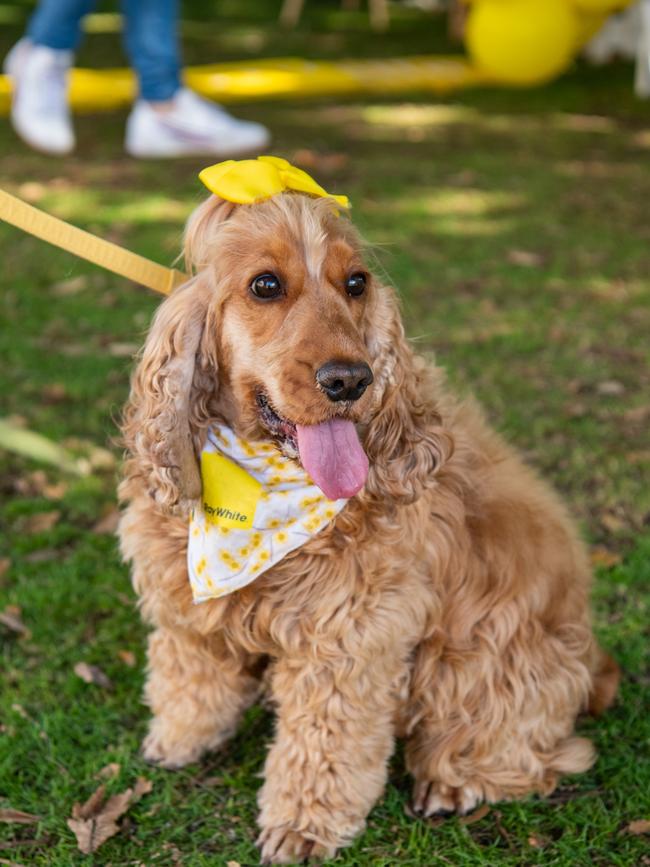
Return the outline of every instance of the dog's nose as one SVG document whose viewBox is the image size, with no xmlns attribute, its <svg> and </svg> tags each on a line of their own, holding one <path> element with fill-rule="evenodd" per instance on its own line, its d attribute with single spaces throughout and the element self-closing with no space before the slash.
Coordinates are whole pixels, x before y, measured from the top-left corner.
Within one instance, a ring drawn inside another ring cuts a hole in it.
<svg viewBox="0 0 650 867">
<path fill-rule="evenodd" d="M 367 388 L 373 381 L 373 374 L 370 367 L 365 362 L 357 363 L 350 363 L 331 361 L 323 365 L 316 373 L 317 381 L 331 401 L 354 401 L 360 398 Z"/>
</svg>

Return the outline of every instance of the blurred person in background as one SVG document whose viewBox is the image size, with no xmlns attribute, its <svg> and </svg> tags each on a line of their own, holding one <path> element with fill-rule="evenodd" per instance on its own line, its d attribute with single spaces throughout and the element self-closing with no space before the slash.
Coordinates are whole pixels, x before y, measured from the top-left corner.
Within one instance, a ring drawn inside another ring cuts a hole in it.
<svg viewBox="0 0 650 867">
<path fill-rule="evenodd" d="M 136 157 L 171 157 L 193 155 L 231 156 L 264 149 L 270 138 L 268 130 L 260 124 L 234 118 L 221 107 L 200 97 L 182 85 L 180 56 L 177 32 L 180 0 L 123 0 L 125 48 L 138 80 L 139 95 L 127 120 L 125 146 L 128 153 Z M 28 25 L 26 34 L 7 55 L 4 66 L 13 83 L 11 118 L 15 131 L 31 147 L 50 154 L 68 154 L 76 146 L 67 92 L 68 74 L 82 35 L 81 24 L 83 17 L 94 9 L 97 0 L 41 0 Z"/>
</svg>

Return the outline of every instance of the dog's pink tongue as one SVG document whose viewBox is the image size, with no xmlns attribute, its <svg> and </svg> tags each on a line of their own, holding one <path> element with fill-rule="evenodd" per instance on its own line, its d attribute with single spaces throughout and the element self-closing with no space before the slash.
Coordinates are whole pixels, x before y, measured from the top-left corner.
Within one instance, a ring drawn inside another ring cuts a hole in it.
<svg viewBox="0 0 650 867">
<path fill-rule="evenodd" d="M 352 497 L 364 486 L 368 472 L 368 460 L 359 440 L 354 424 L 346 420 L 338 418 L 321 424 L 309 426 L 297 425 L 298 449 L 303 466 L 314 482 L 330 500 Z"/>
</svg>

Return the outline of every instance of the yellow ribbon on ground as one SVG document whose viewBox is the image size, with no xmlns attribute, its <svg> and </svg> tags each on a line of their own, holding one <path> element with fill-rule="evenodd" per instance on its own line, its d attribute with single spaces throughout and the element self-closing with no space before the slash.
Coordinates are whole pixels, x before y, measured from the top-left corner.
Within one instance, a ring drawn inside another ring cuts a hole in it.
<svg viewBox="0 0 650 867">
<path fill-rule="evenodd" d="M 336 61 L 308 60 L 294 57 L 253 59 L 184 68 L 184 79 L 188 87 L 221 103 L 275 99 L 298 99 L 367 94 L 385 97 L 418 91 L 446 94 L 464 88 L 484 84 L 490 81 L 490 77 L 462 56 L 427 55 L 376 59 L 352 59 Z M 130 105 L 137 96 L 137 85 L 132 71 L 124 68 L 102 69 L 74 68 L 71 73 L 69 96 L 74 112 L 110 111 Z M 0 113 L 8 113 L 11 99 L 11 83 L 8 76 L 0 75 Z"/>
<path fill-rule="evenodd" d="M 177 270 L 168 268 L 72 225 L 33 206 L 5 191 L 0 189 L 0 218 L 30 234 L 121 276 L 166 295 L 175 287 L 188 279 L 188 275 Z"/>
</svg>

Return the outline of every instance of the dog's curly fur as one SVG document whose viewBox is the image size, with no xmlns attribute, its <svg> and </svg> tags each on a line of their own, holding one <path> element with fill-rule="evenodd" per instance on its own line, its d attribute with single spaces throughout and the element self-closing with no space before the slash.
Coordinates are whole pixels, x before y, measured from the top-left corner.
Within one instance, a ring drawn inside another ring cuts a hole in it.
<svg viewBox="0 0 650 867">
<path fill-rule="evenodd" d="M 146 696 L 154 715 L 143 747 L 146 758 L 167 767 L 180 767 L 222 744 L 235 730 L 242 713 L 258 697 L 263 673 L 277 710 L 277 728 L 259 797 L 262 859 L 270 864 L 331 855 L 362 831 L 367 814 L 382 792 L 395 736 L 406 737 L 406 762 L 415 780 L 413 807 L 420 814 L 470 810 L 478 803 L 552 791 L 561 774 L 585 771 L 595 759 L 591 743 L 573 734 L 576 715 L 589 707 L 600 711 L 615 697 L 617 667 L 596 645 L 589 622 L 589 571 L 585 553 L 562 503 L 487 425 L 475 404 L 452 397 L 440 371 L 416 357 L 405 338 L 393 291 L 373 276 L 363 297 L 351 299 L 344 290 L 346 274 L 364 268 L 362 247 L 348 219 L 335 213 L 331 201 L 286 193 L 254 206 L 235 206 L 210 196 L 188 223 L 186 257 L 196 276 L 166 299 L 157 312 L 133 380 L 123 428 L 129 454 L 119 495 L 127 505 L 119 529 L 123 554 L 133 565 L 133 580 L 144 618 L 152 627 Z M 243 590 L 195 606 L 186 570 L 187 514 L 201 492 L 196 461 L 208 426 L 219 418 L 248 438 L 265 439 L 254 395 L 262 390 L 283 418 L 314 425 L 342 412 L 356 423 L 371 466 L 366 485 L 327 528 Z M 316 386 L 315 369 L 331 358 L 367 361 L 374 371 L 374 384 L 354 403 L 333 404 Z M 261 303 L 247 291 L 253 276 L 276 271 L 286 288 L 282 299 Z"/>
</svg>

